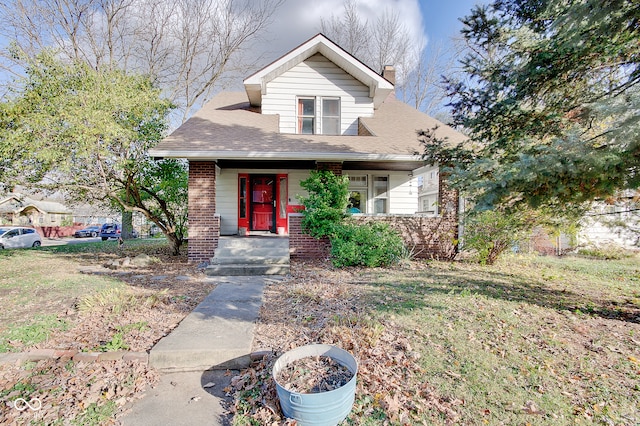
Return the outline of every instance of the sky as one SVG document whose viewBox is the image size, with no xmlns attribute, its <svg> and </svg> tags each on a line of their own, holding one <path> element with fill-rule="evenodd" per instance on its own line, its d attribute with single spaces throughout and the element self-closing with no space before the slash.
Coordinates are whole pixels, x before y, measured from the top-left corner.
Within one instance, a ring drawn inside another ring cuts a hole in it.
<svg viewBox="0 0 640 426">
<path fill-rule="evenodd" d="M 476 3 L 487 3 L 489 0 L 357 0 L 358 13 L 372 22 L 386 10 L 397 14 L 407 30 L 417 42 L 425 37 L 428 43 L 441 42 L 447 44 L 452 37 L 457 35 L 462 27 L 459 18 L 466 16 Z M 334 14 L 340 16 L 343 11 L 343 0 L 286 0 L 273 18 L 273 22 L 266 37 L 269 52 L 265 53 L 273 59 L 287 52 L 307 40 L 320 31 L 320 22 L 322 18 L 328 19 Z"/>
</svg>

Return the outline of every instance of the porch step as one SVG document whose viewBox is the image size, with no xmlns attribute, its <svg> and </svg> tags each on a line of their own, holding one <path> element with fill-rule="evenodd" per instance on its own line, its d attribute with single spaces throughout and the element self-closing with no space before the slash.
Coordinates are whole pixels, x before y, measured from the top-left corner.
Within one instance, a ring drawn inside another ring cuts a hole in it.
<svg viewBox="0 0 640 426">
<path fill-rule="evenodd" d="M 243 276 L 266 275 L 285 275 L 290 272 L 289 241 L 288 237 L 266 236 L 234 237 L 220 237 L 215 254 L 205 272 L 208 276 Z"/>
<path fill-rule="evenodd" d="M 288 264 L 253 265 L 247 264 L 213 264 L 206 267 L 205 274 L 209 276 L 247 276 L 270 275 L 287 275 L 290 271 L 290 265 Z"/>
</svg>

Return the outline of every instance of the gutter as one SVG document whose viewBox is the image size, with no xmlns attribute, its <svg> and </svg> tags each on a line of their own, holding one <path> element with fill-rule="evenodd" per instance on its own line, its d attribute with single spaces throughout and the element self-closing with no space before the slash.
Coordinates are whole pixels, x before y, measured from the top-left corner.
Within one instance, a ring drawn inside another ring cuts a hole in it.
<svg viewBox="0 0 640 426">
<path fill-rule="evenodd" d="M 210 151 L 164 150 L 152 149 L 147 153 L 154 158 L 184 158 L 189 160 L 202 161 L 207 161 L 225 159 L 262 159 L 285 160 L 306 160 L 329 161 L 422 161 L 421 155 L 399 154 L 346 153 L 280 152 L 237 151 Z"/>
</svg>

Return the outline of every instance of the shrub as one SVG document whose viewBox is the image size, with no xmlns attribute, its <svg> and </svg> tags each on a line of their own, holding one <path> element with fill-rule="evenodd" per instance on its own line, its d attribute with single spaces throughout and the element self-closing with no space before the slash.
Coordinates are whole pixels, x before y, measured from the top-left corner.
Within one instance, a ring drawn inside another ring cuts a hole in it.
<svg viewBox="0 0 640 426">
<path fill-rule="evenodd" d="M 469 215 L 465 221 L 464 250 L 469 249 L 474 250 L 477 254 L 479 263 L 492 265 L 503 251 L 511 247 L 520 239 L 523 231 L 527 228 L 520 217 L 515 214 L 511 214 L 502 212 L 488 210 Z"/>
<path fill-rule="evenodd" d="M 388 224 L 378 223 L 357 224 L 353 223 L 343 223 L 334 226 L 334 232 L 331 238 L 331 256 L 333 265 L 337 267 L 352 266 L 363 266 L 370 267 L 387 266 L 400 260 L 404 249 L 403 240 L 399 233 L 391 228 Z"/>
<path fill-rule="evenodd" d="M 303 212 L 302 228 L 315 238 L 323 238 L 332 234 L 334 226 L 342 222 L 347 215 L 346 210 L 348 202 L 348 178 L 345 176 L 336 176 L 333 172 L 322 170 L 320 171 L 312 171 L 309 178 L 301 182 L 301 186 L 306 189 L 309 195 L 300 197 L 300 199 L 305 208 Z"/>
</svg>

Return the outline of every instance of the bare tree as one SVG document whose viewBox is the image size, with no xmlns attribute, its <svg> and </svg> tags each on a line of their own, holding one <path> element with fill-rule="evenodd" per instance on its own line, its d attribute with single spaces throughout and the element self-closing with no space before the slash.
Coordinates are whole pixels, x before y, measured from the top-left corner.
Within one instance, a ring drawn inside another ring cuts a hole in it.
<svg viewBox="0 0 640 426">
<path fill-rule="evenodd" d="M 22 64 L 17 60 L 17 53 L 31 57 L 44 49 L 56 49 L 61 56 L 85 61 L 95 68 L 114 67 L 149 74 L 164 88 L 166 95 L 180 107 L 180 121 L 185 121 L 199 105 L 205 102 L 216 88 L 223 84 L 229 73 L 255 63 L 259 58 L 243 57 L 243 53 L 266 27 L 276 9 L 282 4 L 283 0 L 263 0 L 259 1 L 239 0 L 7 0 L 0 3 L 0 34 L 13 43 L 0 54 L 0 67 L 19 76 Z"/>
<path fill-rule="evenodd" d="M 359 15 L 356 0 L 347 0 L 344 5 L 344 11 L 340 16 L 335 14 L 328 19 L 321 20 L 321 31 L 357 58 L 378 72 L 386 65 L 393 65 L 396 69 L 396 86 L 399 99 L 426 113 L 445 119 L 448 114 L 445 106 L 446 92 L 442 79 L 442 75 L 450 75 L 454 70 L 456 56 L 453 52 L 457 49 L 446 49 L 443 43 L 427 44 L 426 40 L 413 40 L 401 22 L 399 15 L 389 10 L 384 11 L 373 23 Z"/>
<path fill-rule="evenodd" d="M 404 68 L 406 75 L 402 75 L 402 83 L 399 96 L 402 100 L 417 109 L 428 114 L 442 119 L 448 117 L 448 111 L 445 105 L 447 96 L 446 88 L 443 82 L 443 75 L 451 76 L 456 70 L 456 61 L 455 48 L 446 47 L 442 41 L 412 46 L 409 55 L 413 55 L 411 62 L 415 65 L 411 68 Z"/>
<path fill-rule="evenodd" d="M 385 65 L 393 65 L 397 68 L 405 66 L 408 48 L 411 44 L 411 38 L 406 28 L 402 25 L 398 14 L 387 10 L 372 23 L 359 14 L 355 0 L 347 0 L 344 4 L 344 10 L 342 16 L 334 14 L 328 19 L 321 19 L 320 31 L 361 61 L 376 71 L 380 72 Z"/>
<path fill-rule="evenodd" d="M 357 5 L 355 0 L 346 0 L 344 4 L 344 15 L 341 17 L 333 13 L 329 19 L 321 18 L 321 32 L 352 55 L 364 62 L 368 59 L 369 51 L 368 47 L 369 39 L 369 31 L 368 20 L 361 18 L 357 10 Z"/>
</svg>

